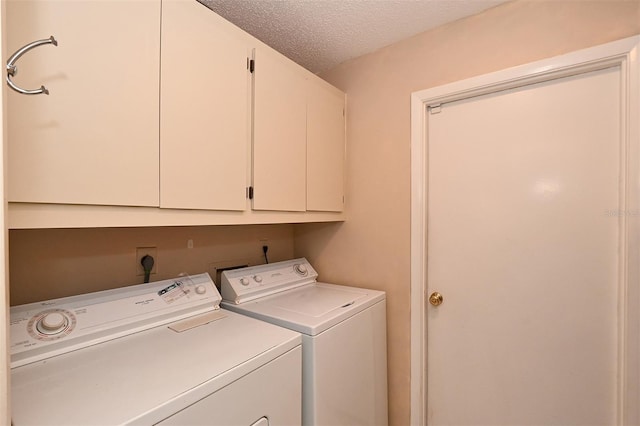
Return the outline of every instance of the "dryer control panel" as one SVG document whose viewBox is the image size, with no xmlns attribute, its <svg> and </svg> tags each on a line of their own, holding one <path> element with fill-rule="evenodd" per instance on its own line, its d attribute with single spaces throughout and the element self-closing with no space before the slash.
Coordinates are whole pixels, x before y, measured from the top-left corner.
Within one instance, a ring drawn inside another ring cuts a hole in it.
<svg viewBox="0 0 640 426">
<path fill-rule="evenodd" d="M 145 284 L 11 307 L 10 314 L 11 368 L 42 360 L 57 355 L 200 314 L 218 309 L 221 297 L 209 275 L 205 274 L 187 276 Z"/>
<path fill-rule="evenodd" d="M 224 271 L 222 275 L 221 289 L 223 299 L 228 302 L 239 304 L 250 301 L 304 285 L 315 283 L 318 275 L 309 262 L 304 258 L 300 258 L 281 262 Z"/>
</svg>

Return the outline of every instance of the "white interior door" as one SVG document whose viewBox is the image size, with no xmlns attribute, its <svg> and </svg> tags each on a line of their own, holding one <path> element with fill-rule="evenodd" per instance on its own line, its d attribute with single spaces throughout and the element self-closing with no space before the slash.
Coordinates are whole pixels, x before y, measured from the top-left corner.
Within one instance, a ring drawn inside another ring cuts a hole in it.
<svg viewBox="0 0 640 426">
<path fill-rule="evenodd" d="M 428 114 L 427 292 L 441 292 L 444 302 L 438 306 L 427 305 L 427 422 L 431 425 L 611 425 L 617 423 L 617 384 L 620 323 L 621 218 L 623 202 L 624 151 L 620 133 L 621 113 L 620 67 L 614 67 L 446 104 Z"/>
</svg>

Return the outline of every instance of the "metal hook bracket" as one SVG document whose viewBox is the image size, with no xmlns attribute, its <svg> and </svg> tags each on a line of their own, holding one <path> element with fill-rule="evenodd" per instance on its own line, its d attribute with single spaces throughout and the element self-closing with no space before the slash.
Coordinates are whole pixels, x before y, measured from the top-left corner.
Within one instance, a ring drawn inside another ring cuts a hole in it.
<svg viewBox="0 0 640 426">
<path fill-rule="evenodd" d="M 47 44 L 52 44 L 57 47 L 58 43 L 57 40 L 52 36 L 49 38 L 35 41 L 24 46 L 17 51 L 8 59 L 6 68 L 7 72 L 7 76 L 6 78 L 8 86 L 17 92 L 22 94 L 29 95 L 44 94 L 48 95 L 49 91 L 43 85 L 39 89 L 31 90 L 23 89 L 17 86 L 10 78 L 13 77 L 17 74 L 18 70 L 15 62 L 24 54 L 28 51 L 36 47 Z"/>
</svg>

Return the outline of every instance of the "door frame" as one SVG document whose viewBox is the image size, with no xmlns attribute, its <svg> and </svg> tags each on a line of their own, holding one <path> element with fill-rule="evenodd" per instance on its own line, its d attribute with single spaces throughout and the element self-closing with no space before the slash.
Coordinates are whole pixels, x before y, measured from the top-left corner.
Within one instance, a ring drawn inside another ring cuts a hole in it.
<svg viewBox="0 0 640 426">
<path fill-rule="evenodd" d="M 640 423 L 640 407 L 636 403 L 640 397 L 640 147 L 640 36 L 632 37 L 535 62 L 412 93 L 411 98 L 411 344 L 411 425 L 427 425 L 427 341 L 426 337 L 427 261 L 427 203 L 428 107 L 523 86 L 611 67 L 619 65 L 621 72 L 621 128 L 622 141 L 620 226 L 619 322 L 617 424 L 628 425 Z"/>
</svg>

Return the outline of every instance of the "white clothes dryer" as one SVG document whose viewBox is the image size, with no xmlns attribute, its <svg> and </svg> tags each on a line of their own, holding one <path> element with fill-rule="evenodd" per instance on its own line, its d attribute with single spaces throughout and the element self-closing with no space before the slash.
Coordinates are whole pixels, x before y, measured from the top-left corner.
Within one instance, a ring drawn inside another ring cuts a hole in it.
<svg viewBox="0 0 640 426">
<path fill-rule="evenodd" d="M 387 400 L 386 312 L 385 292 L 316 282 L 317 273 L 305 258 L 276 263 L 224 271 L 221 282 L 224 309 L 233 311 L 302 333 L 303 363 L 303 425 L 327 426 L 388 425 Z"/>
<path fill-rule="evenodd" d="M 219 309 L 220 295 L 208 274 L 192 276 L 19 306 L 10 308 L 12 419 L 14 425 L 195 425 L 293 425 L 301 423 L 301 338 L 299 333 Z"/>
</svg>

